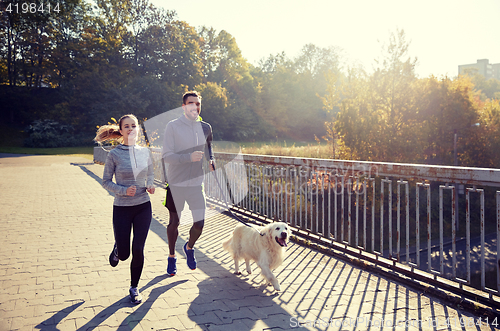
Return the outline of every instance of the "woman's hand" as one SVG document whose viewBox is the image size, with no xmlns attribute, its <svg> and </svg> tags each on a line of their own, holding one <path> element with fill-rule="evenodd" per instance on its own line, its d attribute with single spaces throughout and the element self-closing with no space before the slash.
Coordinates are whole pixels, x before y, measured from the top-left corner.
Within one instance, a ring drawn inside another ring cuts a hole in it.
<svg viewBox="0 0 500 331">
<path fill-rule="evenodd" d="M 129 187 L 128 186 L 126 193 L 127 196 L 129 196 L 133 197 L 135 195 L 136 191 L 136 186 L 134 185 Z"/>
<path fill-rule="evenodd" d="M 147 192 L 151 194 L 154 194 L 155 192 L 155 187 L 153 186 L 147 186 Z"/>
</svg>

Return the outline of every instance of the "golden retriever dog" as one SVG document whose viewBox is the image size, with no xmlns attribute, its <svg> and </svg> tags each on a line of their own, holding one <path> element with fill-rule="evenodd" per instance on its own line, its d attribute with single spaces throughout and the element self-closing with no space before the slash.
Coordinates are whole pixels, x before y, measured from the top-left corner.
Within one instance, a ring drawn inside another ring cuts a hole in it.
<svg viewBox="0 0 500 331">
<path fill-rule="evenodd" d="M 291 232 L 289 226 L 282 222 L 275 222 L 262 227 L 249 227 L 243 224 L 237 225 L 233 232 L 233 236 L 227 241 L 223 243 L 223 248 L 227 251 L 232 254 L 235 264 L 235 274 L 242 274 L 239 270 L 239 263 L 241 259 L 245 260 L 247 273 L 251 275 L 250 261 L 255 261 L 260 268 L 263 276 L 269 285 L 271 283 L 276 291 L 280 291 L 280 285 L 272 270 L 276 268 L 282 264 L 284 257 L 284 249 L 287 245 Z"/>
</svg>

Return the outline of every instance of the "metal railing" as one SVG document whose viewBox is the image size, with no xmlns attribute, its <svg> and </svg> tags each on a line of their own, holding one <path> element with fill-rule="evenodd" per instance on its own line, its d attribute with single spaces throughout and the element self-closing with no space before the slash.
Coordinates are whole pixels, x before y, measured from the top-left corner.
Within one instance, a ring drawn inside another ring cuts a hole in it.
<svg viewBox="0 0 500 331">
<path fill-rule="evenodd" d="M 392 265 L 400 264 L 429 273 L 434 279 L 443 278 L 457 283 L 459 287 L 469 285 L 491 295 L 500 293 L 500 276 L 498 272 L 498 259 L 500 252 L 500 197 L 500 170 L 458 167 L 313 159 L 254 155 L 244 155 L 243 159 L 235 160 L 235 154 L 217 153 L 218 168 L 223 167 L 230 178 L 239 178 L 241 182 L 231 188 L 234 206 L 273 219 L 283 220 L 308 233 L 322 237 L 329 244 L 337 243 L 375 256 L 374 260 L 388 259 Z M 217 197 L 218 191 L 211 177 L 207 176 L 207 195 Z"/>
<path fill-rule="evenodd" d="M 421 270 L 440 285 L 465 291 L 477 289 L 497 303 L 500 292 L 500 275 L 498 271 L 500 231 L 500 170 L 458 167 L 301 158 L 215 153 L 219 171 L 225 176 L 228 191 L 234 207 L 252 214 L 284 221 L 315 238 L 320 238 L 324 244 L 343 249 L 358 256 L 418 279 Z M 217 200 L 223 200 L 213 176 L 206 176 L 205 187 L 207 197 Z M 156 177 L 162 182 L 165 177 L 165 167 L 161 161 L 160 151 L 154 148 Z"/>
</svg>

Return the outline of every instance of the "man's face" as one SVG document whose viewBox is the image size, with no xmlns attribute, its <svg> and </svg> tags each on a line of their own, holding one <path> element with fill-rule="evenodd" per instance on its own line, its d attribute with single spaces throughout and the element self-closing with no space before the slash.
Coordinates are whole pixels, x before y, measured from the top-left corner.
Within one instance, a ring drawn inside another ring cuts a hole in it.
<svg viewBox="0 0 500 331">
<path fill-rule="evenodd" d="M 186 103 L 182 105 L 183 110 L 185 115 L 188 119 L 193 120 L 193 121 L 197 119 L 201 111 L 201 103 L 198 97 L 190 96 L 186 99 Z"/>
</svg>

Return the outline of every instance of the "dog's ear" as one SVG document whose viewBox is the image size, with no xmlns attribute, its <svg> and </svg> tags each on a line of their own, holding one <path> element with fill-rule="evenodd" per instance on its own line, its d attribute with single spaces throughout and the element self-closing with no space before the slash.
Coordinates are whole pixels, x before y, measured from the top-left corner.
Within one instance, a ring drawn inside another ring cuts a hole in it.
<svg viewBox="0 0 500 331">
<path fill-rule="evenodd" d="M 271 222 L 270 224 L 269 224 L 263 228 L 261 232 L 264 236 L 267 235 L 271 235 L 272 233 L 273 226 Z"/>
</svg>

